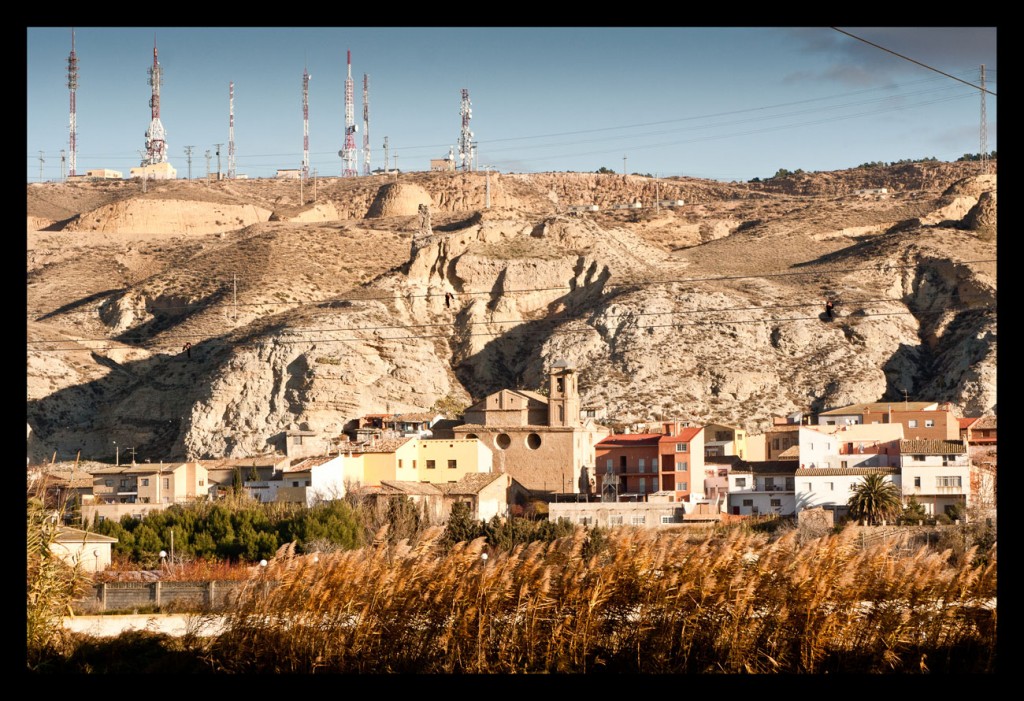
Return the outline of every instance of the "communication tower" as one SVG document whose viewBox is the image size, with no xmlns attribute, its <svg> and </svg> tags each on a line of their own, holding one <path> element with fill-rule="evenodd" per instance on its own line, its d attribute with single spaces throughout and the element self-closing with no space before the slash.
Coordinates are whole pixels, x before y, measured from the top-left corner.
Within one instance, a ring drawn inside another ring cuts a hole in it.
<svg viewBox="0 0 1024 701">
<path fill-rule="evenodd" d="M 308 85 L 311 77 L 305 67 L 304 68 L 302 87 L 303 132 L 303 156 L 302 175 L 303 179 L 308 179 L 309 175 L 309 136 L 308 113 Z"/>
<path fill-rule="evenodd" d="M 355 139 L 355 133 L 359 130 L 354 121 L 354 85 L 351 73 L 351 51 L 347 50 L 347 77 L 345 83 L 345 135 L 344 146 L 342 150 L 343 170 L 342 175 L 346 177 L 358 175 L 357 164 L 357 153 Z"/>
<path fill-rule="evenodd" d="M 142 166 L 167 162 L 165 130 L 160 120 L 160 87 L 163 81 L 162 74 L 162 69 L 158 61 L 157 46 L 154 38 L 153 65 L 148 69 L 149 77 L 149 84 L 153 87 L 150 101 L 151 109 L 151 123 L 145 134 L 146 138 L 146 146 L 145 155 L 141 162 Z"/>
<path fill-rule="evenodd" d="M 228 179 L 235 179 L 235 152 L 234 129 L 234 113 L 233 106 L 234 102 L 233 81 L 229 82 L 229 131 L 228 154 L 228 170 L 227 175 Z"/>
<path fill-rule="evenodd" d="M 368 90 L 368 75 L 364 73 L 363 98 L 363 124 L 364 128 L 363 141 L 363 173 L 367 176 L 371 174 L 370 147 L 369 132 L 369 113 Z"/>
<path fill-rule="evenodd" d="M 981 63 L 980 70 L 980 82 L 981 110 L 980 114 L 981 118 L 980 133 L 980 156 L 982 167 L 982 173 L 988 173 L 987 129 L 985 74 L 985 65 Z"/>
<path fill-rule="evenodd" d="M 78 83 L 78 63 L 75 50 L 74 33 L 72 28 L 72 47 L 67 61 L 68 67 L 68 87 L 70 91 L 69 152 L 69 173 L 72 177 L 76 175 L 77 133 L 76 98 L 76 94 Z"/>
<path fill-rule="evenodd" d="M 462 96 L 460 112 L 462 121 L 459 143 L 459 158 L 462 170 L 469 170 L 473 159 L 473 152 L 475 145 L 473 141 L 473 134 L 469 128 L 470 120 L 472 115 L 471 104 L 468 89 L 462 89 L 461 94 Z"/>
</svg>

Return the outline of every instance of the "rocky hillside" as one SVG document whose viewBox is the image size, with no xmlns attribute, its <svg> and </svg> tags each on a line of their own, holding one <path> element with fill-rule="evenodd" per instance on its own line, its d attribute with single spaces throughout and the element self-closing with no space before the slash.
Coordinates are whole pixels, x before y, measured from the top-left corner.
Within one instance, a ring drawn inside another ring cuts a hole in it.
<svg viewBox="0 0 1024 701">
<path fill-rule="evenodd" d="M 364 413 L 414 411 L 463 405 L 501 387 L 540 388 L 548 365 L 560 357 L 580 368 L 583 404 L 606 409 L 611 423 L 672 417 L 739 424 L 756 433 L 775 416 L 862 401 L 909 399 L 950 402 L 963 416 L 996 412 L 996 175 L 980 173 L 978 163 L 923 163 L 735 183 L 590 174 L 421 173 L 312 181 L 262 180 L 35 184 L 27 186 L 27 389 L 30 460 L 113 458 L 114 443 L 144 460 L 248 455 L 273 449 L 290 426 L 336 432 Z M 824 297 L 839 298 L 839 318 L 829 323 L 822 315 Z"/>
</svg>

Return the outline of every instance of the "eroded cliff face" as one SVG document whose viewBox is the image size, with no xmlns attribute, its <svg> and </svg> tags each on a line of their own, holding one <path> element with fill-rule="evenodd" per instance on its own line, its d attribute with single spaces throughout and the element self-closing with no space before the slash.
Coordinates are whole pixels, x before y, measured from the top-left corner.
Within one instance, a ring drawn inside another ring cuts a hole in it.
<svg viewBox="0 0 1024 701">
<path fill-rule="evenodd" d="M 112 293 L 99 289 L 87 303 L 49 303 L 45 321 L 69 332 L 88 319 L 120 343 L 86 343 L 60 362 L 29 347 L 29 423 L 35 442 L 46 450 L 104 452 L 115 433 L 151 459 L 251 456 L 279 445 L 284 431 L 293 425 L 333 433 L 365 413 L 424 411 L 446 397 L 464 404 L 502 387 L 541 388 L 550 364 L 561 357 L 579 369 L 583 404 L 605 407 L 615 422 L 669 417 L 739 424 L 754 432 L 778 415 L 904 395 L 951 403 L 961 415 L 996 412 L 995 245 L 995 187 L 994 176 L 934 179 L 935 189 L 909 203 L 844 201 L 823 213 L 814 201 L 765 200 L 766 194 L 713 183 L 652 184 L 648 178 L 629 191 L 631 178 L 577 174 L 502 177 L 491 173 L 489 209 L 483 177 L 418 177 L 407 192 L 418 206 L 428 193 L 434 217 L 429 227 L 408 211 L 401 191 L 361 183 L 342 207 L 339 190 L 312 214 L 293 213 L 189 243 L 188 253 L 145 252 L 152 270 L 166 254 L 165 268 Z M 569 214 L 569 201 L 644 198 L 653 185 L 658 196 L 702 202 L 666 212 Z M 38 284 L 74 264 L 74 257 L 53 257 L 39 249 L 31 279 Z M 821 314 L 824 296 L 839 297 L 839 317 L 830 323 Z M 47 338 L 45 323 L 32 338 Z M 191 358 L 181 348 L 191 338 Z"/>
</svg>

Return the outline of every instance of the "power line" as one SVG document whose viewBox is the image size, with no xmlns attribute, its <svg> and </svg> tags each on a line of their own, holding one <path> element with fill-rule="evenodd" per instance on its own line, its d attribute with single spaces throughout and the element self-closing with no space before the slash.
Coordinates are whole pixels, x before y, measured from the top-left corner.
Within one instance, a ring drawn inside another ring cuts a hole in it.
<svg viewBox="0 0 1024 701">
<path fill-rule="evenodd" d="M 969 82 L 956 77 L 933 67 L 910 58 L 845 31 L 835 27 L 830 27 L 836 31 L 898 57 L 935 72 L 947 77 L 988 93 L 996 97 L 996 93 L 989 91 L 982 86 L 975 85 Z"/>
</svg>

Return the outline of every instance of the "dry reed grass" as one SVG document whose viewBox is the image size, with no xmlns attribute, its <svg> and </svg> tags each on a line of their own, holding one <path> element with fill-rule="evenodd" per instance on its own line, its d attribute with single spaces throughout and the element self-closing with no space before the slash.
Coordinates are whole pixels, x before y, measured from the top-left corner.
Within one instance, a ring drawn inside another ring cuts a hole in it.
<svg viewBox="0 0 1024 701">
<path fill-rule="evenodd" d="M 996 574 L 994 551 L 982 565 L 951 565 L 949 554 L 925 547 L 908 552 L 884 543 L 861 548 L 851 529 L 814 539 L 800 538 L 794 530 L 771 543 L 763 534 L 733 530 L 697 538 L 642 529 L 622 528 L 609 533 L 605 548 L 588 559 L 586 529 L 548 544 L 533 541 L 508 552 L 490 552 L 483 538 L 442 550 L 436 529 L 412 545 L 405 541 L 315 557 L 281 553 L 246 589 L 216 648 L 226 671 L 313 673 L 558 673 L 613 672 L 670 673 L 749 673 L 922 672 L 925 658 L 933 672 L 994 672 L 995 614 Z"/>
</svg>

